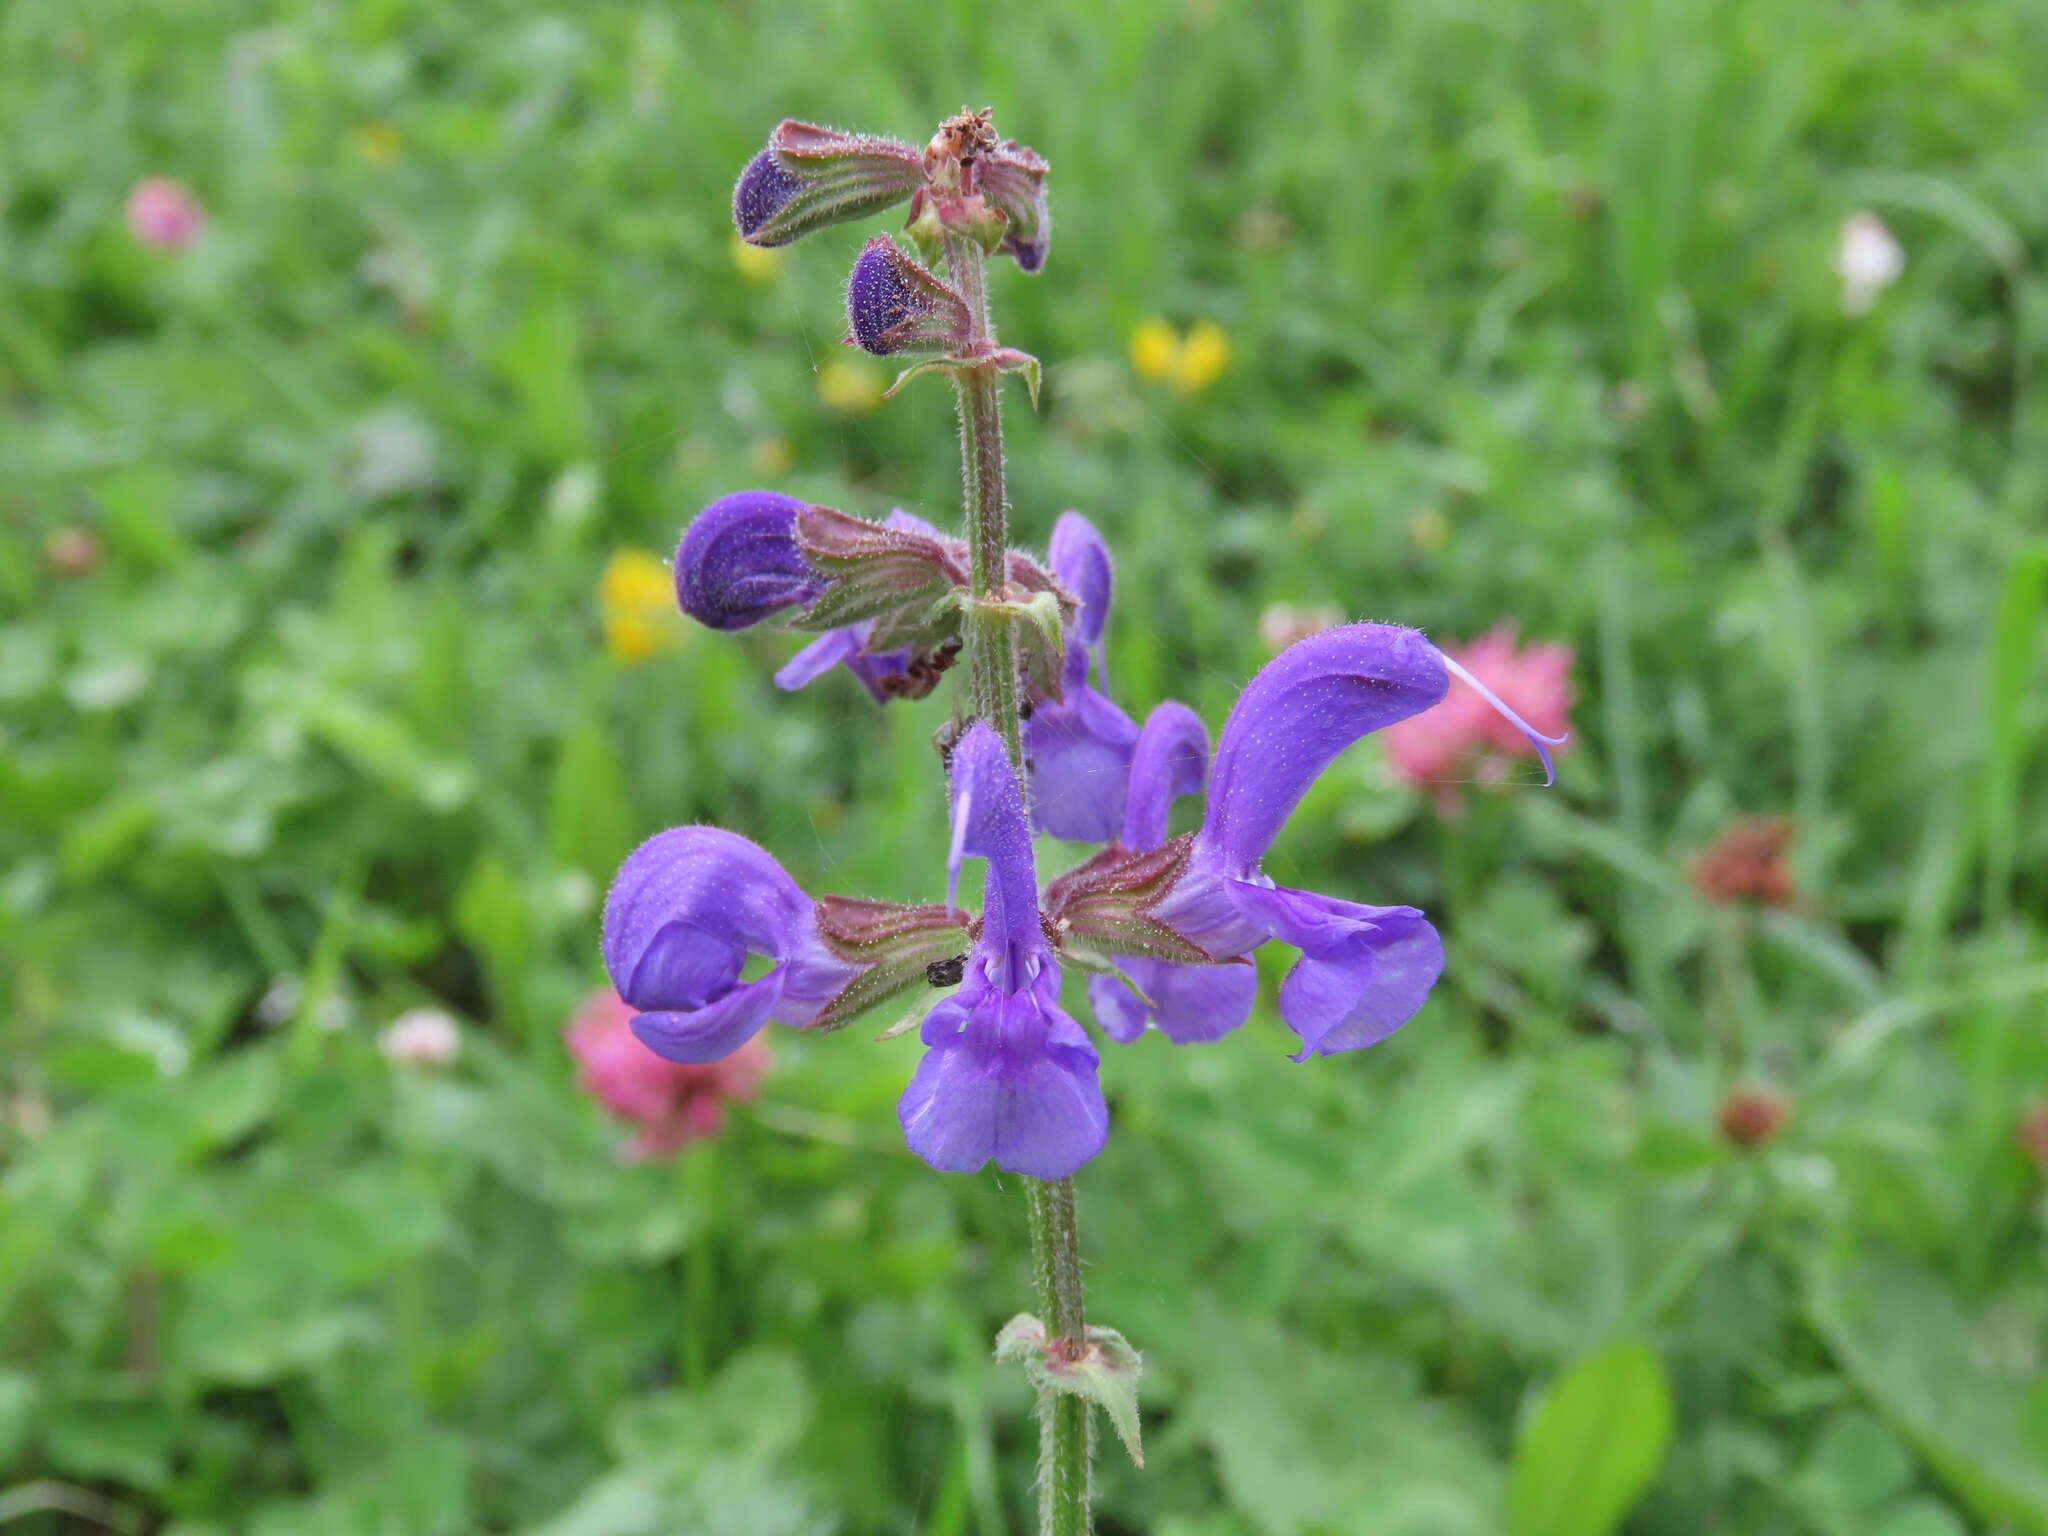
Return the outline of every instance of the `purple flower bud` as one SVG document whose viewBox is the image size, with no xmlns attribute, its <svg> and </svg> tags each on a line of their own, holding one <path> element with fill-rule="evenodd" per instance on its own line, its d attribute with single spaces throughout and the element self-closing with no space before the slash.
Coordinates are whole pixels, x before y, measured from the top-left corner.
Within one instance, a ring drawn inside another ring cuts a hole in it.
<svg viewBox="0 0 2048 1536">
<path fill-rule="evenodd" d="M 1011 140 L 982 155 L 978 163 L 978 184 L 985 198 L 1004 213 L 1007 220 L 1002 247 L 1026 273 L 1036 273 L 1042 269 L 1049 244 L 1051 220 L 1044 185 L 1048 163 L 1032 149 Z"/>
<path fill-rule="evenodd" d="M 781 246 L 826 225 L 867 217 L 909 198 L 922 181 L 922 157 L 913 147 L 873 135 L 852 135 L 792 120 L 784 120 L 771 136 L 768 146 L 750 161 L 734 187 L 733 222 L 745 240 L 760 246 Z"/>
<path fill-rule="evenodd" d="M 733 198 L 734 223 L 742 237 L 757 245 L 770 246 L 792 243 L 797 233 L 762 233 L 777 214 L 781 212 L 802 189 L 802 183 L 778 162 L 772 149 L 762 149 L 747 165 L 736 183 Z"/>
<path fill-rule="evenodd" d="M 763 490 L 730 494 L 704 509 L 685 531 L 677 549 L 674 573 L 677 598 L 682 611 L 714 630 L 733 630 L 748 627 L 792 606 L 806 606 L 824 590 L 827 582 L 806 562 L 794 527 L 806 504 L 790 497 Z"/>
<path fill-rule="evenodd" d="M 879 235 L 868 242 L 854 265 L 847 290 L 847 315 L 853 339 L 870 354 L 942 356 L 956 352 L 967 343 L 973 327 L 969 310 L 960 295 L 902 252 L 889 237 Z"/>
</svg>

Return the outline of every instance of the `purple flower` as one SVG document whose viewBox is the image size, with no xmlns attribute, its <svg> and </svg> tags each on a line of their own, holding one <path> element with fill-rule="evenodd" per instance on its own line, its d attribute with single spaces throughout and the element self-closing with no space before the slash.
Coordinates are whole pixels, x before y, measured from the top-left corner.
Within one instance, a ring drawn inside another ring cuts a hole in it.
<svg viewBox="0 0 2048 1536">
<path fill-rule="evenodd" d="M 1077 1023 L 1057 1006 L 1061 974 L 1041 923 L 1032 844 L 1018 779 L 993 728 L 979 721 L 956 744 L 951 759 L 953 837 L 948 876 L 955 887 L 962 859 L 981 856 L 987 863 L 981 931 L 967 959 L 961 989 L 929 1011 L 920 1030 L 926 1051 L 898 1108 L 908 1146 L 937 1170 L 967 1172 L 993 1160 L 1003 1170 L 1046 1179 L 1068 1177 L 1100 1150 L 1107 1136 L 1107 1110 L 1098 1081 L 1096 1049 Z"/>
<path fill-rule="evenodd" d="M 966 304 L 959 294 L 902 252 L 888 236 L 876 236 L 865 245 L 850 275 L 847 293 L 849 330 L 858 346 L 875 355 L 945 356 L 959 351 L 969 341 L 973 323 Z"/>
<path fill-rule="evenodd" d="M 1276 886 L 1260 869 L 1261 858 L 1304 793 L 1330 762 L 1356 739 L 1438 703 L 1448 688 L 1441 654 L 1418 632 L 1386 625 L 1358 624 L 1324 632 L 1290 647 L 1251 680 L 1226 722 L 1213 762 L 1206 812 L 1187 871 L 1152 915 L 1218 960 L 1243 954 L 1270 937 L 1303 951 L 1281 990 L 1282 1014 L 1303 1041 L 1299 1058 L 1378 1043 L 1418 1010 L 1442 968 L 1441 940 L 1417 909 L 1374 907 Z"/>
<path fill-rule="evenodd" d="M 636 1014 L 632 1029 L 647 1046 L 671 1062 L 715 1062 L 742 1046 L 770 1019 L 797 1027 L 808 1024 L 859 972 L 833 955 L 819 938 L 813 902 L 766 851 L 735 833 L 714 827 L 687 826 L 663 832 L 645 842 L 626 860 L 609 893 L 604 914 L 602 954 L 614 987 Z M 755 980 L 740 978 L 750 954 L 765 957 L 773 966 Z"/>
<path fill-rule="evenodd" d="M 1260 860 L 1307 789 L 1335 757 L 1360 737 L 1435 705 L 1447 691 L 1446 663 L 1437 648 L 1413 629 L 1361 623 L 1323 632 L 1290 647 L 1252 679 L 1234 707 L 1215 751 L 1205 817 L 1185 873 L 1150 915 L 1218 960 L 1243 954 L 1271 937 L 1303 952 L 1280 989 L 1282 1016 L 1303 1042 L 1297 1059 L 1378 1044 L 1417 1012 L 1443 967 L 1441 940 L 1419 911 L 1408 906 L 1376 907 L 1278 886 L 1260 869 Z"/>
<path fill-rule="evenodd" d="M 1055 576 L 1079 598 L 1080 608 L 1065 640 L 1060 699 L 1034 698 L 1025 741 L 1032 774 L 1033 812 L 1039 828 L 1057 837 L 1084 842 L 1105 842 L 1115 836 L 1123 815 L 1124 789 L 1139 731 L 1135 722 L 1103 693 L 1089 685 L 1091 651 L 1098 671 L 1105 674 L 1103 639 L 1113 587 L 1113 570 L 1105 543 L 1089 521 L 1071 510 L 1057 520 L 1048 560 Z"/>
<path fill-rule="evenodd" d="M 790 497 L 766 491 L 747 491 L 727 495 L 704 509 L 685 531 L 677 550 L 674 569 L 676 595 L 682 611 L 715 630 L 736 630 L 756 624 L 791 606 L 807 605 L 824 590 L 826 582 L 806 561 L 796 535 L 796 521 L 806 505 Z"/>
<path fill-rule="evenodd" d="M 1177 1044 L 1207 1043 L 1221 1038 L 1246 1022 L 1256 997 L 1257 973 L 1248 962 L 1206 966 L 1129 954 L 1116 962 L 1138 990 L 1111 976 L 1091 977 L 1087 994 L 1103 1029 L 1119 1042 L 1133 1042 L 1151 1022 Z M 1165 845 L 1172 801 L 1201 789 L 1208 758 L 1208 736 L 1198 717 L 1183 704 L 1168 700 L 1151 711 L 1139 736 L 1130 770 L 1120 842 L 1133 851 L 1148 852 Z"/>
</svg>

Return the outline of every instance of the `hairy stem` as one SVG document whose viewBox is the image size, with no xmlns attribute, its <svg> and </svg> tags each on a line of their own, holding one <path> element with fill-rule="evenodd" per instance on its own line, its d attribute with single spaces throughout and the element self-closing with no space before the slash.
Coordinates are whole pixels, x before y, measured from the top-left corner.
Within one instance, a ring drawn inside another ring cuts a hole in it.
<svg viewBox="0 0 2048 1536">
<path fill-rule="evenodd" d="M 955 372 L 973 597 L 979 601 L 999 598 L 1006 582 L 1008 541 L 998 371 L 984 364 Z M 1085 1399 L 1041 1388 L 1037 1408 L 1041 1439 L 1038 1479 L 1040 1536 L 1088 1536 L 1092 1531 L 1090 1471 L 1094 1438 L 1090 1407 Z M 1082 1344 L 1086 1333 L 1073 1181 L 1025 1179 L 1038 1309 L 1049 1339 Z M 993 617 L 966 626 L 973 711 L 997 729 L 1021 778 L 1024 768 L 1014 634 L 1010 623 Z M 986 253 L 968 234 L 948 233 L 944 246 L 948 275 L 966 301 L 975 326 L 975 341 L 994 345 L 986 294 Z"/>
</svg>

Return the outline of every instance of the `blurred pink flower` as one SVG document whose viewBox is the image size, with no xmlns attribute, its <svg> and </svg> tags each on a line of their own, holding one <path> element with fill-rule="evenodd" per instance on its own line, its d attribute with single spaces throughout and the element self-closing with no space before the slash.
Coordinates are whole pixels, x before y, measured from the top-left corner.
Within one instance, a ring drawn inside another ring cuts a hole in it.
<svg viewBox="0 0 2048 1536">
<path fill-rule="evenodd" d="M 629 1024 L 635 1011 L 609 988 L 590 994 L 564 1031 L 565 1042 L 580 1066 L 578 1084 L 616 1118 L 635 1124 L 639 1129 L 622 1150 L 624 1160 L 636 1162 L 672 1155 L 690 1142 L 716 1133 L 722 1125 L 724 1101 L 754 1099 L 772 1058 L 766 1042 L 757 1037 L 720 1061 L 699 1065 L 676 1064 L 658 1056 L 634 1035 Z"/>
<path fill-rule="evenodd" d="M 145 244 L 161 250 L 178 250 L 190 244 L 197 236 L 204 222 L 204 211 L 194 195 L 179 182 L 167 178 L 151 177 L 138 182 L 131 192 L 126 207 L 127 223 L 134 236 Z"/>
<path fill-rule="evenodd" d="M 1494 786 L 1505 780 L 1510 758 L 1535 755 L 1527 738 L 1473 690 L 1454 681 L 1443 703 L 1388 728 L 1387 747 L 1392 767 L 1404 781 L 1432 789 L 1440 812 L 1453 817 L 1459 810 L 1456 783 L 1470 777 Z M 1554 737 L 1566 733 L 1574 694 L 1570 678 L 1575 652 L 1561 643 L 1536 643 L 1518 651 L 1513 628 L 1503 624 L 1466 646 L 1445 645 L 1444 652 L 1460 663 L 1540 732 Z"/>
</svg>

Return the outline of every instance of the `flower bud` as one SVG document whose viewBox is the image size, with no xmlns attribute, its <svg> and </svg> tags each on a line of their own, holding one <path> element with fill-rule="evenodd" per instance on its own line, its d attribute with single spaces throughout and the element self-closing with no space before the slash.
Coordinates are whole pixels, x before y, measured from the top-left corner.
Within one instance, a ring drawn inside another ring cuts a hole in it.
<svg viewBox="0 0 2048 1536">
<path fill-rule="evenodd" d="M 1012 139 L 981 155 L 978 164 L 978 185 L 985 199 L 1003 212 L 1007 220 L 1001 249 L 1013 257 L 1022 271 L 1034 274 L 1042 269 L 1049 245 L 1050 217 L 1044 186 L 1048 163 L 1032 149 Z"/>
<path fill-rule="evenodd" d="M 687 528 L 677 548 L 674 576 L 677 601 L 683 612 L 714 629 L 731 630 L 749 627 L 788 607 L 807 605 L 825 589 L 825 581 L 806 560 L 796 537 L 796 521 L 806 504 L 790 497 L 763 490 L 730 494 L 707 507 Z"/>
<path fill-rule="evenodd" d="M 852 337 L 864 350 L 878 355 L 947 356 L 965 346 L 972 333 L 971 317 L 963 297 L 927 270 L 912 260 L 887 236 L 875 236 L 863 249 L 852 270 L 847 293 L 847 316 Z"/>
<path fill-rule="evenodd" d="M 771 136 L 767 147 L 748 163 L 734 188 L 733 219 L 743 239 L 757 246 L 783 246 L 819 228 L 872 215 L 912 196 L 923 174 L 919 151 L 895 141 L 871 135 L 851 135 L 794 120 L 784 120 Z"/>
</svg>

